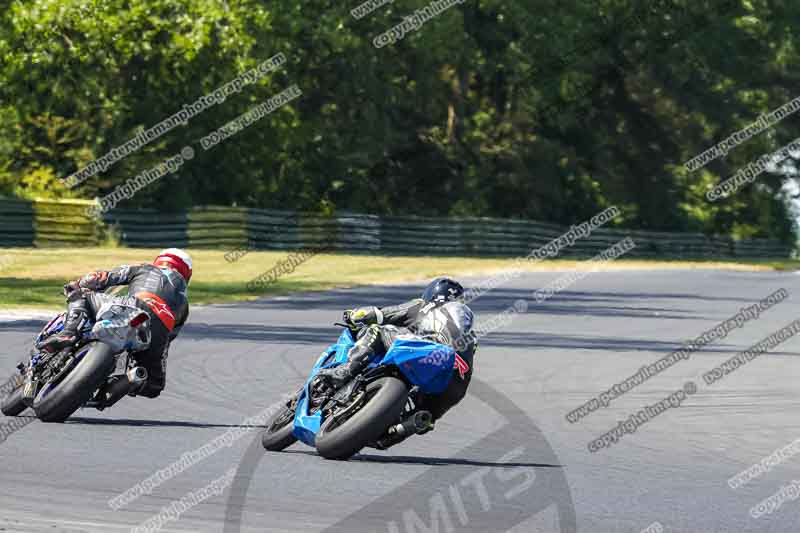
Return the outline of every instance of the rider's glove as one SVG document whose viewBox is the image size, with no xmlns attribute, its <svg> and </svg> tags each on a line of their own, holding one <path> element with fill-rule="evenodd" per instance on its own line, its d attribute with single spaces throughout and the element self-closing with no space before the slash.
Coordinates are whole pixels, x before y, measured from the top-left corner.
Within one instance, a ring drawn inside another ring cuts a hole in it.
<svg viewBox="0 0 800 533">
<path fill-rule="evenodd" d="M 382 316 L 377 308 L 373 307 L 362 307 L 352 310 L 348 310 L 343 313 L 343 318 L 346 324 L 353 326 L 355 328 L 360 328 L 372 324 L 380 323 Z"/>
</svg>

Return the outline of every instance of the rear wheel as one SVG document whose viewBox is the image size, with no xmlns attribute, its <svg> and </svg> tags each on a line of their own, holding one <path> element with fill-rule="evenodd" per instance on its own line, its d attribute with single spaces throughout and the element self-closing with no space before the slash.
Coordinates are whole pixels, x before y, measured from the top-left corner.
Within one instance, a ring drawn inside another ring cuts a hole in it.
<svg viewBox="0 0 800 533">
<path fill-rule="evenodd" d="M 23 391 L 24 385 L 20 384 L 3 399 L 2 404 L 0 404 L 0 412 L 7 416 L 16 416 L 22 413 L 27 407 L 23 399 Z"/>
<path fill-rule="evenodd" d="M 289 401 L 285 407 L 270 419 L 267 423 L 267 428 L 264 432 L 262 438 L 262 444 L 265 449 L 269 451 L 281 451 L 295 443 L 297 440 L 293 435 L 296 398 Z"/>
<path fill-rule="evenodd" d="M 317 451 L 326 459 L 346 459 L 356 454 L 366 445 L 379 439 L 393 423 L 397 422 L 406 403 L 409 392 L 405 382 L 393 377 L 385 377 L 369 383 L 366 388 L 366 404 L 346 419 L 338 418 L 334 415 L 324 422 L 315 439 Z"/>
<path fill-rule="evenodd" d="M 88 352 L 65 378 L 52 387 L 47 387 L 38 393 L 34 401 L 33 407 L 39 419 L 45 422 L 63 422 L 91 398 L 94 393 L 105 381 L 108 376 L 114 370 L 116 362 L 115 355 L 111 348 L 106 344 L 97 342 L 91 345 Z"/>
</svg>

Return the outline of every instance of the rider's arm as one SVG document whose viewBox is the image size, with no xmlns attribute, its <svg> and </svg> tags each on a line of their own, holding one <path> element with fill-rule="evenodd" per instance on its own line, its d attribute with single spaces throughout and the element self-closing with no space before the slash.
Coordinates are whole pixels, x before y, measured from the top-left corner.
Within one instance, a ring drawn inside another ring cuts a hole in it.
<svg viewBox="0 0 800 533">
<path fill-rule="evenodd" d="M 182 328 L 185 324 L 188 319 L 189 313 L 189 309 L 187 305 L 185 312 L 176 324 L 173 330 L 169 334 L 169 340 L 171 341 L 175 339 L 179 334 Z"/>
<path fill-rule="evenodd" d="M 137 265 L 133 266 L 124 265 L 109 271 L 96 271 L 87 274 L 78 281 L 78 287 L 95 291 L 102 291 L 111 286 L 124 285 L 128 284 L 139 271 L 141 266 Z"/>
<path fill-rule="evenodd" d="M 425 301 L 420 298 L 416 298 L 397 305 L 391 305 L 386 307 L 382 307 L 378 310 L 382 316 L 382 320 L 379 324 L 389 324 L 403 328 L 407 328 L 416 322 L 420 310 L 425 305 Z"/>
<path fill-rule="evenodd" d="M 421 299 L 416 299 L 394 306 L 389 306 L 378 309 L 382 315 L 382 320 L 381 324 L 388 324 L 400 327 L 408 327 L 416 322 L 419 312 L 426 303 Z"/>
<path fill-rule="evenodd" d="M 167 341 L 164 347 L 162 358 L 167 359 L 169 352 L 172 342 L 177 338 L 182 328 L 185 324 L 188 318 L 189 313 L 189 309 L 187 305 L 185 312 L 176 324 L 172 331 L 169 332 Z"/>
<path fill-rule="evenodd" d="M 370 306 L 360 307 L 349 311 L 349 322 L 361 325 L 369 325 L 373 324 L 382 325 L 394 325 L 400 327 L 407 327 L 414 323 L 419 311 L 424 304 L 424 300 L 416 299 L 394 306 L 389 306 L 381 308 Z"/>
</svg>

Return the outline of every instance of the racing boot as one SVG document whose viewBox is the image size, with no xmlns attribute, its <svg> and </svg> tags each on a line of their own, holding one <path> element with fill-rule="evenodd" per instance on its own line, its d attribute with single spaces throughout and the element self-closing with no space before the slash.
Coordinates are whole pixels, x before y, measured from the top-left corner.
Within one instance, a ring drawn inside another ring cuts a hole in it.
<svg viewBox="0 0 800 533">
<path fill-rule="evenodd" d="M 100 388 L 92 399 L 85 404 L 84 407 L 95 408 L 101 411 L 112 406 L 125 396 L 134 393 L 142 388 L 148 380 L 148 374 L 145 368 L 141 367 L 134 367 L 125 374 L 111 376 L 103 387 Z"/>
<path fill-rule="evenodd" d="M 51 353 L 56 353 L 75 344 L 78 338 L 77 333 L 81 322 L 89 315 L 86 306 L 86 301 L 83 297 L 70 302 L 68 313 L 65 320 L 63 330 L 57 334 L 49 337 L 37 345 L 38 349 Z"/>
<path fill-rule="evenodd" d="M 431 412 L 422 410 L 415 413 L 398 424 L 391 426 L 387 432 L 386 436 L 376 442 L 375 447 L 380 450 L 384 450 L 401 442 L 413 435 L 421 435 L 433 430 L 434 426 L 433 417 Z"/>
<path fill-rule="evenodd" d="M 380 346 L 381 341 L 380 336 L 380 327 L 373 325 L 366 330 L 364 335 L 360 338 L 350 350 L 348 357 L 348 362 L 334 368 L 320 370 L 317 375 L 320 381 L 325 381 L 331 387 L 336 390 L 349 381 L 367 366 L 371 357 L 376 353 L 376 349 Z"/>
</svg>

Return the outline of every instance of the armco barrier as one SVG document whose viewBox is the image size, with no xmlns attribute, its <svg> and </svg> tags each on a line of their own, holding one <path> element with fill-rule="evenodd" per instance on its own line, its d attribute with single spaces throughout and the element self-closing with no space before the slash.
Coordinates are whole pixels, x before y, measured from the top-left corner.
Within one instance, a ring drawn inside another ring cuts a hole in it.
<svg viewBox="0 0 800 533">
<path fill-rule="evenodd" d="M 521 256 L 559 236 L 568 229 L 559 225 L 533 221 L 479 217 L 460 217 L 442 218 L 411 216 L 380 216 L 351 213 L 339 213 L 329 216 L 282 210 L 224 207 L 197 207 L 177 213 L 166 213 L 148 209 L 115 209 L 105 214 L 101 224 L 87 217 L 85 211 L 91 202 L 78 200 L 62 201 L 40 201 L 0 200 L 0 246 L 90 246 L 100 243 L 104 230 L 113 229 L 126 246 L 155 248 L 170 246 L 232 250 L 243 246 L 261 249 L 286 250 L 327 246 L 343 252 L 403 255 Z M 736 241 L 726 237 L 712 237 L 697 233 L 682 233 L 611 229 L 602 227 L 562 251 L 561 257 L 591 257 L 629 235 L 638 245 L 625 257 L 706 259 L 743 258 L 788 258 L 794 252 L 792 247 L 776 241 L 763 239 Z"/>
<path fill-rule="evenodd" d="M 9 247 L 15 246 L 22 247 L 28 247 L 33 246 L 36 232 L 34 226 L 34 210 L 32 202 L 21 201 L 3 200 L 0 204 L 0 246 Z"/>
<path fill-rule="evenodd" d="M 100 228 L 98 224 L 87 217 L 85 211 L 91 202 L 78 200 L 50 201 L 4 200 L 0 201 L 0 247 L 20 246 L 24 247 L 35 246 L 43 247 L 52 246 L 76 246 L 97 245 L 100 241 Z"/>
</svg>

